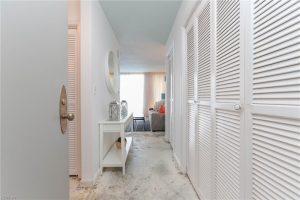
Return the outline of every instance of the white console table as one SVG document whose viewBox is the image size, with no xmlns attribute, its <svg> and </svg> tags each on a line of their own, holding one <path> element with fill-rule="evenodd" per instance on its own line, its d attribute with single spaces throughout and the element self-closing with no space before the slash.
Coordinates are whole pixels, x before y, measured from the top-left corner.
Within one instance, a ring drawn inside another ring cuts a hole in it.
<svg viewBox="0 0 300 200">
<path fill-rule="evenodd" d="M 125 175 L 125 165 L 130 148 L 133 142 L 133 115 L 131 112 L 126 118 L 122 119 L 119 121 L 110 121 L 108 120 L 99 122 L 100 145 L 100 173 L 102 174 L 104 166 L 105 167 L 122 167 L 123 171 L 123 175 Z M 111 144 L 111 146 L 107 152 L 104 152 L 103 145 L 105 141 L 103 135 L 106 134 L 112 133 L 116 133 L 118 132 L 120 133 L 121 141 L 121 149 L 117 149 L 115 143 Z M 125 130 L 126 128 L 130 123 L 131 129 L 131 136 L 129 137 L 125 137 Z M 125 147 L 125 138 L 127 142 Z"/>
</svg>

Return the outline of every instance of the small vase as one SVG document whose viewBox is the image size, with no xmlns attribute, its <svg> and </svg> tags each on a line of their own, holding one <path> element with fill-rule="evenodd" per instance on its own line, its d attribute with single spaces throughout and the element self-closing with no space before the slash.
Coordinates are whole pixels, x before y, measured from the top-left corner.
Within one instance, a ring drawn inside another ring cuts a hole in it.
<svg viewBox="0 0 300 200">
<path fill-rule="evenodd" d="M 121 118 L 125 118 L 128 114 L 128 105 L 127 101 L 123 100 L 121 102 Z"/>
<path fill-rule="evenodd" d="M 116 101 L 112 101 L 109 105 L 109 120 L 114 121 L 119 121 L 120 119 L 120 104 Z"/>
</svg>

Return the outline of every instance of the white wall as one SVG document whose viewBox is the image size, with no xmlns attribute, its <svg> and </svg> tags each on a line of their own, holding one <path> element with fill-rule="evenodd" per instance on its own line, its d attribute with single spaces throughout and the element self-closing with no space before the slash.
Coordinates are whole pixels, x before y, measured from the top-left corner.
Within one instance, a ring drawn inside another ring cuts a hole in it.
<svg viewBox="0 0 300 200">
<path fill-rule="evenodd" d="M 174 119 L 175 123 L 173 137 L 174 135 L 174 143 L 173 150 L 174 156 L 178 164 L 181 171 L 186 172 L 186 135 L 187 131 L 186 122 L 186 100 L 185 102 L 186 94 L 186 71 L 185 66 L 186 66 L 184 53 L 185 49 L 185 36 L 184 29 L 189 17 L 193 13 L 194 9 L 199 2 L 197 1 L 183 1 L 181 6 L 178 12 L 167 42 L 167 49 L 170 49 L 174 43 L 174 64 L 173 68 L 174 76 Z"/>
<path fill-rule="evenodd" d="M 119 44 L 111 27 L 98 1 L 81 1 L 81 99 L 82 105 L 81 109 L 82 127 L 81 133 L 82 133 L 82 184 L 87 185 L 94 183 L 99 167 L 99 147 L 98 122 L 100 120 L 108 119 L 108 105 L 111 100 L 113 100 L 113 96 L 109 92 L 106 85 L 104 71 L 105 62 L 108 51 L 111 50 L 117 51 L 119 48 Z"/>
</svg>

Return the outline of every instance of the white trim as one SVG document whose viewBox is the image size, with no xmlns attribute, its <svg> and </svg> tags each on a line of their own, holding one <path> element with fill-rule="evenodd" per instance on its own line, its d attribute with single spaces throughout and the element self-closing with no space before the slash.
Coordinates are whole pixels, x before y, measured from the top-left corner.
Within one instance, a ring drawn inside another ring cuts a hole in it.
<svg viewBox="0 0 300 200">
<path fill-rule="evenodd" d="M 274 116 L 292 119 L 299 119 L 300 117 L 300 108 L 295 106 L 289 106 L 271 105 L 259 105 L 255 104 L 257 105 L 249 105 L 249 106 L 251 113 L 268 115 L 270 116 Z"/>
<path fill-rule="evenodd" d="M 217 25 L 217 2 L 213 0 L 211 0 L 211 16 L 210 14 L 211 20 L 211 120 L 211 134 L 212 132 L 211 139 L 211 158 L 210 165 L 212 166 L 211 175 L 211 191 L 210 196 L 211 200 L 216 198 L 215 192 L 216 181 L 215 177 L 216 177 L 215 165 L 216 151 L 215 152 L 216 146 L 216 141 L 215 143 L 216 135 L 216 83 L 215 81 L 216 77 L 216 54 L 217 46 L 216 41 L 217 33 L 216 35 Z"/>
<path fill-rule="evenodd" d="M 0 200 L 2 197 L 2 179 L 2 144 L 1 146 L 2 140 L 1 142 L 2 134 L 2 111 L 0 114 Z M 2 54 L 1 49 L 3 48 L 0 48 L 0 110 L 2 110 L 1 106 L 2 104 L 2 73 L 1 74 L 2 68 Z M 0 2 L 0 14 L 2 10 L 2 2 Z M 0 15 L 0 27 L 2 27 L 1 22 L 2 24 L 1 13 Z M 1 41 L 1 35 L 2 31 L 0 31 L 0 43 Z"/>
<path fill-rule="evenodd" d="M 195 187 L 198 192 L 199 190 L 199 170 L 196 169 L 199 169 L 199 153 L 200 149 L 199 144 L 199 119 L 199 111 L 197 103 L 198 101 L 199 96 L 198 93 L 198 62 L 199 58 L 198 51 L 198 44 L 199 46 L 198 39 L 198 17 L 194 17 L 196 18 L 193 18 L 194 24 L 194 68 L 195 72 L 194 77 L 194 91 L 195 97 L 194 95 L 196 109 L 195 116 L 195 167 L 194 175 L 195 177 Z M 202 1 L 198 6 L 198 8 L 203 6 Z"/>
<path fill-rule="evenodd" d="M 248 152 L 247 154 L 248 146 L 252 144 L 248 142 L 251 141 L 247 134 L 241 134 L 246 132 L 249 121 L 247 122 L 245 105 L 246 99 L 248 97 L 249 91 L 245 89 L 248 84 L 248 80 L 247 78 L 251 75 L 244 73 L 247 71 L 246 66 L 248 64 L 246 58 L 246 52 L 249 48 L 247 41 L 247 35 L 246 31 L 249 26 L 247 22 L 251 23 L 247 14 L 247 1 L 240 1 L 240 58 L 240 102 L 241 106 L 240 117 L 240 146 L 241 144 L 240 151 L 240 184 L 241 182 L 240 189 L 240 198 L 247 199 L 246 196 L 248 180 L 247 181 L 248 174 L 249 164 L 252 162 L 248 157 Z"/>
<path fill-rule="evenodd" d="M 181 148 L 182 155 L 182 159 L 183 163 L 182 164 L 186 173 L 187 169 L 187 157 L 188 149 L 187 124 L 187 102 L 188 104 L 187 97 L 187 49 L 187 42 L 186 44 L 187 38 L 187 33 L 185 28 L 183 27 L 181 28 L 182 42 L 182 47 L 183 45 L 182 54 L 183 58 L 182 69 L 182 74 L 181 78 L 182 80 L 181 84 L 183 88 L 182 90 L 181 97 L 182 116 L 181 121 L 184 122 L 181 127 L 182 129 L 182 150 Z"/>
<path fill-rule="evenodd" d="M 184 24 L 184 26 L 188 31 L 189 27 L 188 29 L 190 23 L 192 22 L 190 21 L 194 21 L 191 19 L 196 18 L 195 15 L 195 11 L 196 13 L 197 9 L 201 3 L 201 1 L 196 1 L 196 3 L 194 4 L 192 9 Z"/>
<path fill-rule="evenodd" d="M 95 174 L 93 178 L 94 179 L 81 179 L 80 183 L 80 187 L 91 187 L 95 185 L 96 185 L 97 179 L 100 174 L 100 167 Z"/>
<path fill-rule="evenodd" d="M 181 172 L 185 174 L 186 174 L 187 170 L 186 172 L 186 169 L 182 164 L 175 153 L 173 151 L 173 157 L 175 161 L 176 165 Z"/>
<path fill-rule="evenodd" d="M 174 116 L 172 116 L 171 117 L 170 108 L 169 102 L 172 100 L 170 100 L 170 96 L 169 94 L 171 93 L 170 89 L 173 90 L 172 94 L 173 96 L 173 101 L 172 105 L 173 109 L 173 115 L 174 115 L 174 82 L 173 80 L 172 87 L 173 88 L 169 88 L 171 79 L 172 78 L 174 80 L 174 41 L 173 41 L 167 52 L 166 57 L 167 64 L 166 68 L 166 97 L 165 101 L 167 106 L 167 117 L 166 115 L 167 120 L 165 122 L 166 132 L 165 136 L 165 140 L 170 143 L 173 149 L 174 149 Z M 169 57 L 172 56 L 172 76 L 171 78 L 170 76 L 170 68 Z M 171 134 L 173 134 L 173 136 L 171 139 Z M 170 132 L 173 131 L 173 133 Z M 169 140 L 172 139 L 172 141 Z M 172 122 L 171 120 L 172 118 Z"/>
<path fill-rule="evenodd" d="M 1 142 L 2 134 L 2 111 L 0 114 L 0 200 L 2 197 L 2 166 L 2 144 L 1 146 L 2 140 Z M 1 106 L 2 104 L 2 73 L 2 51 L 1 53 L 2 48 L 0 48 L 0 110 L 2 110 Z M 0 14 L 0 23 L 0 27 L 2 27 L 1 22 L 2 24 L 2 20 L 1 18 L 2 14 Z M 2 12 L 2 2 L 0 2 L 0 13 Z M 0 31 L 0 43 L 2 36 L 1 35 L 2 31 Z"/>
<path fill-rule="evenodd" d="M 245 146 L 244 151 L 244 160 L 243 158 L 244 166 L 244 181 L 245 179 L 244 188 L 245 190 L 243 198 L 246 199 L 251 199 L 252 195 L 252 137 L 253 139 L 252 132 L 252 115 L 250 110 L 250 106 L 252 99 L 252 79 L 253 47 L 253 15 L 253 11 L 252 7 L 255 2 L 249 1 L 245 1 L 247 2 L 242 3 L 243 8 L 242 13 L 243 11 L 245 17 L 243 23 L 248 24 L 244 28 L 245 33 L 244 34 L 244 81 L 244 111 L 245 126 L 244 128 L 245 134 L 243 134 L 245 142 L 244 143 Z"/>
</svg>

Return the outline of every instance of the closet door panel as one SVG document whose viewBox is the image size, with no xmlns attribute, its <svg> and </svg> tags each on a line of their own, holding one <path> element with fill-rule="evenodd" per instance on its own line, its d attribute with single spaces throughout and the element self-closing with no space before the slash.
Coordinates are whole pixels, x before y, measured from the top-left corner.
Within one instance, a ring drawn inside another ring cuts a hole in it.
<svg viewBox="0 0 300 200">
<path fill-rule="evenodd" d="M 243 133 L 243 114 L 242 110 L 243 100 L 243 76 L 241 52 L 241 31 L 240 3 L 239 0 L 228 1 L 224 0 L 217 0 L 216 17 L 216 62 L 215 73 L 216 95 L 216 100 L 215 111 L 216 115 L 215 122 L 215 181 L 215 199 L 242 199 L 243 197 L 241 183 L 242 185 L 242 164 L 241 153 L 243 150 L 241 145 L 242 141 L 241 133 Z"/>
<path fill-rule="evenodd" d="M 300 1 L 271 1 L 267 3 L 259 0 L 253 3 L 253 13 L 254 17 L 253 26 L 253 51 L 252 84 L 251 115 L 252 123 L 252 199 L 300 199 L 300 89 Z"/>
<path fill-rule="evenodd" d="M 207 199 L 211 199 L 211 191 L 212 185 L 211 176 L 212 164 L 211 166 L 212 148 L 212 134 L 211 111 L 211 75 L 212 77 L 211 68 L 211 8 L 210 1 L 204 1 L 200 4 L 197 16 L 197 28 L 198 26 L 197 35 L 198 40 L 197 51 L 197 67 L 198 69 L 197 74 L 198 78 L 197 78 L 198 110 L 197 114 L 198 116 L 198 127 L 197 132 L 198 154 L 197 152 L 198 160 L 197 168 L 198 172 L 197 176 L 198 182 L 198 191 L 200 198 Z"/>
<path fill-rule="evenodd" d="M 193 104 L 189 104 L 188 107 L 188 165 L 187 172 L 190 179 L 194 186 L 195 186 L 197 182 L 196 171 L 196 120 L 197 106 Z"/>
<path fill-rule="evenodd" d="M 187 102 L 187 107 L 188 111 L 187 115 L 188 117 L 187 121 L 188 133 L 188 144 L 187 167 L 187 173 L 193 185 L 196 185 L 197 178 L 196 177 L 196 115 L 197 111 L 196 98 L 196 73 L 195 56 L 196 58 L 195 51 L 195 32 L 193 22 L 190 27 L 187 31 Z"/>
</svg>

